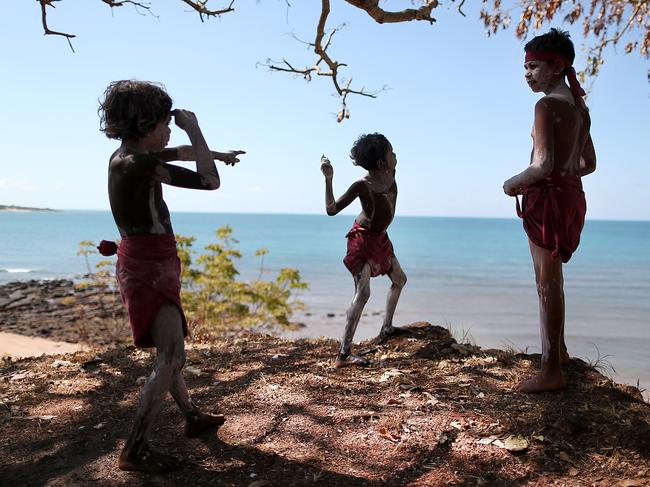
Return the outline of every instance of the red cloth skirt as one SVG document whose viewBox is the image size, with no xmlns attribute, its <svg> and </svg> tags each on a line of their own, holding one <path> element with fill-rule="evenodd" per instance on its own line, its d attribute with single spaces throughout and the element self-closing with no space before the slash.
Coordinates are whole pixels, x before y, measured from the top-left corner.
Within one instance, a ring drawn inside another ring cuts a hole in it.
<svg viewBox="0 0 650 487">
<path fill-rule="evenodd" d="M 151 326 L 161 307 L 165 302 L 170 301 L 177 306 L 181 314 L 184 337 L 188 334 L 187 323 L 182 308 L 180 296 L 181 287 L 180 282 L 181 265 L 177 253 L 174 235 L 136 235 L 122 238 L 117 251 L 117 258 L 116 272 L 122 300 L 127 310 L 131 326 L 135 347 L 146 348 L 155 346 L 150 333 Z"/>
<path fill-rule="evenodd" d="M 523 221 L 523 227 L 530 240 L 536 245 L 551 251 L 554 258 L 560 257 L 564 263 L 568 262 L 579 245 L 581 232 L 583 228 L 586 214 L 586 202 L 580 176 L 560 176 L 554 175 L 549 178 L 530 186 L 523 195 L 521 207 L 517 197 L 517 214 Z"/>
<path fill-rule="evenodd" d="M 346 236 L 347 240 L 347 253 L 343 261 L 348 270 L 355 276 L 359 274 L 366 263 L 370 264 L 371 272 L 372 277 L 389 273 L 392 266 L 392 259 L 394 252 L 392 244 L 386 232 L 372 232 L 355 222 L 352 228 Z"/>
</svg>

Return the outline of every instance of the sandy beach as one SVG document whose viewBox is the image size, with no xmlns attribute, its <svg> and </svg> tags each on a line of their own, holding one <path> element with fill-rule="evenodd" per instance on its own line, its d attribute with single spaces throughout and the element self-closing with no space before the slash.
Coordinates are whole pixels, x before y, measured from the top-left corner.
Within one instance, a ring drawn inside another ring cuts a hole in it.
<svg viewBox="0 0 650 487">
<path fill-rule="evenodd" d="M 37 357 L 43 355 L 72 353 L 87 349 L 81 344 L 76 344 L 51 340 L 37 337 L 33 337 L 4 332 L 0 332 L 0 357 L 8 356 L 15 358 Z"/>
</svg>

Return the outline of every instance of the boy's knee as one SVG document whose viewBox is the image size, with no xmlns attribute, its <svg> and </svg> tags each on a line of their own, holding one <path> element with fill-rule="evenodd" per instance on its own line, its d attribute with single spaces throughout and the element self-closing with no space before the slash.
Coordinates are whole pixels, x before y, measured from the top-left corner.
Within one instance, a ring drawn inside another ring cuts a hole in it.
<svg viewBox="0 0 650 487">
<path fill-rule="evenodd" d="M 407 281 L 407 277 L 405 273 L 404 272 L 400 272 L 395 278 L 393 282 L 394 285 L 400 288 L 402 288 L 406 285 Z"/>
<path fill-rule="evenodd" d="M 542 279 L 537 281 L 537 288 L 538 296 L 543 299 L 562 293 L 562 282 L 559 280 L 550 280 Z"/>
<path fill-rule="evenodd" d="M 186 354 L 183 346 L 176 346 L 169 349 L 161 353 L 159 358 L 162 362 L 164 366 L 171 367 L 174 373 L 180 371 L 183 367 L 185 363 L 186 359 Z"/>
<path fill-rule="evenodd" d="M 184 349 L 184 347 L 179 347 L 179 350 L 176 350 L 174 354 L 174 358 L 173 363 L 176 370 L 176 371 L 180 371 L 183 367 L 185 365 L 186 359 L 186 353 Z"/>
<path fill-rule="evenodd" d="M 365 286 L 359 288 L 357 295 L 357 300 L 361 302 L 365 303 L 369 300 L 370 294 L 370 288 Z"/>
</svg>

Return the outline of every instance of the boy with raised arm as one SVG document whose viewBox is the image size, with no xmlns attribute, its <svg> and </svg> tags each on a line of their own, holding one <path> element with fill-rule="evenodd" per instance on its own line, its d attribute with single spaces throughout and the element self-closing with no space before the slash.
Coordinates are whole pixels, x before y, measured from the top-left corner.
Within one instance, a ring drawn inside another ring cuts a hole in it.
<svg viewBox="0 0 650 487">
<path fill-rule="evenodd" d="M 187 326 L 180 300 L 180 263 L 169 213 L 163 197 L 162 184 L 198 190 L 216 190 L 221 182 L 213 159 L 217 158 L 233 166 L 242 150 L 223 154 L 210 151 L 203 136 L 196 117 L 192 112 L 180 109 L 172 110 L 172 100 L 160 85 L 147 82 L 124 80 L 110 83 L 100 106 L 101 129 L 108 138 L 121 140 L 121 146 L 111 155 L 108 171 L 108 191 L 112 213 L 121 237 L 119 247 L 113 242 L 102 241 L 99 247 L 101 255 L 118 255 L 116 271 L 121 296 L 128 313 L 135 345 L 142 348 L 156 347 L 157 353 L 153 371 L 146 381 L 131 433 L 119 457 L 118 466 L 123 470 L 158 472 L 172 468 L 176 463 L 173 458 L 150 449 L 148 443 L 151 430 L 168 390 L 185 416 L 185 436 L 194 437 L 211 428 L 218 428 L 224 421 L 224 416 L 202 413 L 192 402 L 181 372 L 185 361 L 184 338 L 187 334 Z M 176 125 L 187 133 L 192 145 L 166 149 L 170 134 L 169 124 L 173 117 Z M 173 160 L 196 160 L 196 171 L 169 164 Z"/>
<path fill-rule="evenodd" d="M 379 336 L 381 340 L 404 330 L 392 325 L 393 316 L 402 289 L 406 282 L 407 278 L 394 254 L 392 244 L 386 232 L 394 217 L 397 197 L 397 185 L 395 180 L 396 156 L 391 145 L 384 135 L 376 133 L 360 136 L 352 148 L 350 155 L 354 164 L 362 167 L 368 171 L 366 176 L 352 184 L 349 188 L 337 201 L 334 197 L 332 185 L 333 169 L 330 162 L 324 155 L 321 159 L 321 169 L 325 177 L 326 189 L 326 211 L 329 216 L 335 215 L 359 198 L 362 210 L 348 234 L 347 252 L 344 263 L 353 276 L 355 287 L 355 295 L 347 313 L 347 321 L 341 346 L 335 362 L 336 368 L 352 365 L 364 366 L 370 364 L 367 360 L 351 353 L 351 344 L 364 307 L 370 297 L 370 278 L 387 273 L 391 281 L 391 287 L 387 298 L 385 318 Z"/>
<path fill-rule="evenodd" d="M 566 386 L 561 366 L 569 361 L 564 338 L 565 307 L 562 264 L 567 263 L 578 246 L 586 212 L 586 204 L 581 178 L 596 169 L 596 157 L 590 134 L 590 115 L 582 97 L 585 93 L 580 86 L 572 65 L 575 57 L 574 46 L 567 33 L 552 28 L 549 33 L 535 37 L 525 45 L 525 78 L 533 92 L 546 95 L 536 103 L 533 131 L 533 147 L 530 164 L 527 169 L 507 180 L 502 188 L 508 196 L 523 195 L 521 207 L 517 198 L 517 213 L 523 220 L 524 229 L 528 236 L 538 290 L 542 346 L 541 371 L 535 376 L 519 384 L 518 389 L 523 392 L 532 393 L 561 389 Z"/>
</svg>

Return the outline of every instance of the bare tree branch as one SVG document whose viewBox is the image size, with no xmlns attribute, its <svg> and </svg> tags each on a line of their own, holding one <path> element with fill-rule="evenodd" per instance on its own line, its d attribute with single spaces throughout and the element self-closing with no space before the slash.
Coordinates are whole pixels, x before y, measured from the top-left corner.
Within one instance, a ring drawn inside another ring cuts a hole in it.
<svg viewBox="0 0 650 487">
<path fill-rule="evenodd" d="M 70 48 L 74 53 L 74 49 L 70 39 L 77 37 L 72 34 L 65 33 L 51 30 L 48 26 L 47 21 L 47 13 L 46 9 L 48 5 L 49 7 L 55 8 L 54 2 L 59 0 L 36 0 L 40 2 L 41 10 L 41 18 L 42 24 L 44 31 L 44 35 L 50 35 L 61 36 L 66 38 Z"/>
<path fill-rule="evenodd" d="M 293 35 L 296 40 L 311 47 L 316 55 L 316 60 L 311 67 L 297 68 L 284 58 L 280 61 L 274 61 L 267 59 L 266 63 L 258 63 L 273 71 L 291 73 L 302 77 L 307 81 L 311 81 L 314 75 L 319 76 L 330 77 L 336 93 L 340 100 L 341 104 L 337 117 L 339 123 L 349 118 L 350 114 L 348 107 L 348 96 L 353 95 L 376 98 L 379 93 L 386 90 L 385 86 L 378 90 L 369 91 L 364 88 L 356 89 L 352 87 L 352 78 L 341 78 L 339 70 L 347 65 L 335 60 L 331 57 L 328 50 L 331 46 L 335 33 L 340 31 L 341 27 L 334 28 L 328 31 L 326 25 L 330 12 L 330 0 L 321 0 L 321 13 L 316 28 L 316 34 L 314 42 L 306 42 Z M 387 12 L 379 7 L 379 0 L 343 0 L 355 7 L 363 10 L 378 23 L 395 23 L 422 20 L 432 23 L 436 20 L 431 16 L 432 10 L 438 6 L 438 0 L 423 0 L 423 5 L 417 9 L 407 9 L 396 12 Z"/>
<path fill-rule="evenodd" d="M 210 0 L 179 0 L 189 6 L 198 13 L 202 22 L 206 18 L 219 16 L 226 13 L 234 11 L 234 6 L 235 0 L 231 0 L 228 6 L 221 9 L 209 9 L 207 6 Z M 63 0 L 35 0 L 41 5 L 41 16 L 43 29 L 45 35 L 52 35 L 65 37 L 73 53 L 74 51 L 71 41 L 77 35 L 55 31 L 50 29 L 47 22 L 47 7 L 55 8 L 54 3 Z M 143 9 L 151 12 L 151 3 L 137 0 L 99 0 L 103 3 L 107 5 L 111 8 L 121 7 L 126 5 L 130 5 L 137 9 Z"/>
<path fill-rule="evenodd" d="M 220 16 L 226 13 L 232 12 L 235 10 L 233 6 L 236 0 L 231 0 L 229 6 L 224 8 L 215 10 L 208 9 L 207 6 L 210 0 L 180 0 L 199 13 L 201 21 L 204 21 L 204 17 L 206 18 Z"/>
<path fill-rule="evenodd" d="M 438 0 L 423 0 L 423 5 L 417 9 L 406 9 L 395 12 L 386 11 L 379 6 L 379 0 L 345 0 L 347 3 L 364 11 L 378 23 L 396 23 L 407 22 L 415 20 L 427 21 L 431 23 L 436 21 L 431 15 L 432 10 L 439 6 Z"/>
</svg>

